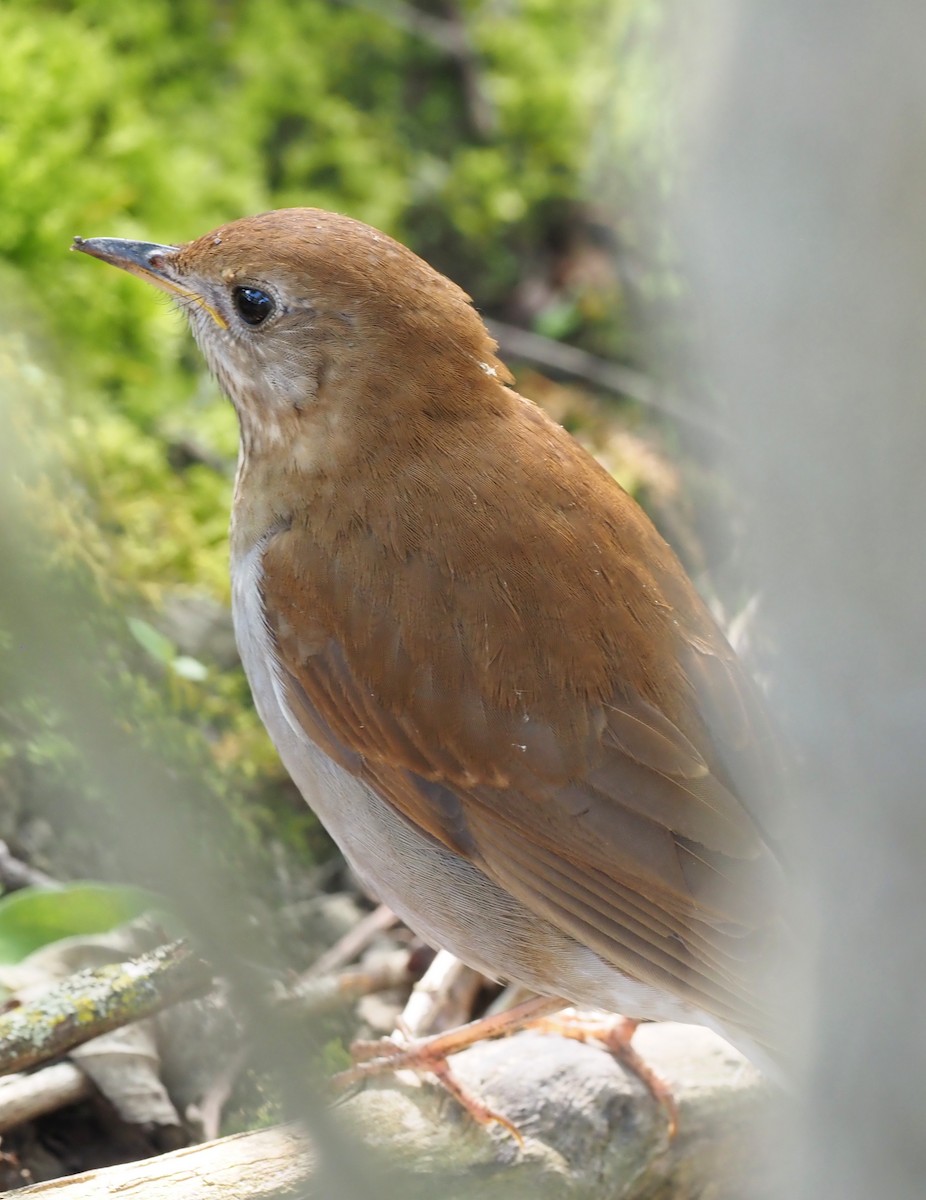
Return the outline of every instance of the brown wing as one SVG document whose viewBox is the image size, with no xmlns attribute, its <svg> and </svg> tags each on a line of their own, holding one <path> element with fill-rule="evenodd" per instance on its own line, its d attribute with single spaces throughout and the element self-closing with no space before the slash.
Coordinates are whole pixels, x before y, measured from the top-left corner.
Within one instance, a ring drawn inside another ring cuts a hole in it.
<svg viewBox="0 0 926 1200">
<path fill-rule="evenodd" d="M 431 494 L 423 497 L 420 461 L 364 481 L 362 511 L 339 525 L 318 515 L 277 535 L 265 550 L 264 603 L 291 709 L 308 734 L 348 770 L 362 777 L 418 828 L 478 866 L 488 877 L 616 965 L 749 1030 L 764 1024 L 748 982 L 750 961 L 759 952 L 776 916 L 769 904 L 779 870 L 758 822 L 737 794 L 756 762 L 771 763 L 761 705 L 674 557 L 633 502 L 562 433 L 528 410 L 509 432 L 504 473 L 473 468 L 466 476 L 468 504 L 440 493 L 452 470 L 440 471 L 439 447 L 430 446 Z M 457 444 L 449 467 L 480 459 Z M 537 455 L 551 468 L 538 489 Z"/>
</svg>

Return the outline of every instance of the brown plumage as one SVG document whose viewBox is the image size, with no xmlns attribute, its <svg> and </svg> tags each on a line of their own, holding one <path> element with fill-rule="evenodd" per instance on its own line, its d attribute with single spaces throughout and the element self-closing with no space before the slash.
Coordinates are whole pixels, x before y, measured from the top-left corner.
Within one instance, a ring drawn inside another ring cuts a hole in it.
<svg viewBox="0 0 926 1200">
<path fill-rule="evenodd" d="M 756 969 L 782 940 L 781 873 L 770 827 L 781 805 L 779 756 L 760 699 L 677 560 L 637 505 L 568 434 L 517 393 L 468 297 L 406 249 L 358 222 L 315 210 L 287 210 L 231 223 L 179 249 L 95 238 L 78 248 L 139 273 L 180 297 L 205 356 L 238 411 L 243 436 L 231 534 L 236 630 L 258 707 L 291 773 L 360 874 L 414 927 L 496 976 L 520 979 L 544 993 L 646 1016 L 707 1020 L 754 1053 L 774 1048 L 777 1022 Z"/>
</svg>

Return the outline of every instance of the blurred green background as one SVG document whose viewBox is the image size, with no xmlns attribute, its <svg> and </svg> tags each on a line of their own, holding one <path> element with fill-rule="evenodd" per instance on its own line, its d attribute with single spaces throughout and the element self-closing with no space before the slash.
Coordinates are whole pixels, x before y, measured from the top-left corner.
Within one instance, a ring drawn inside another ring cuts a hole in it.
<svg viewBox="0 0 926 1200">
<path fill-rule="evenodd" d="M 662 163 L 667 97 L 651 51 L 665 32 L 664 6 L 651 0 L 420 0 L 416 4 L 310 0 L 74 0 L 4 0 L 0 10 L 0 389 L 7 456 L 15 443 L 15 509 L 6 516 L 31 531 L 23 540 L 42 587 L 77 615 L 72 644 L 109 696 L 126 735 L 142 741 L 221 812 L 252 852 L 323 857 L 325 839 L 285 778 L 254 714 L 229 636 L 226 531 L 237 441 L 233 415 L 205 371 L 181 318 L 150 287 L 67 251 L 73 234 L 183 242 L 228 219 L 274 207 L 309 204 L 349 213 L 405 241 L 471 292 L 480 310 L 609 357 L 635 360 L 640 311 L 672 294 L 674 283 L 636 195 L 659 198 L 669 186 Z M 120 876 L 123 869 L 94 830 L 119 815 L 120 799 L 96 781 L 49 688 L 18 672 L 16 637 L 0 630 L 0 837 L 58 875 Z M 652 447 L 624 439 L 600 398 L 521 372 L 521 386 L 599 449 L 628 486 L 668 494 L 675 484 Z"/>
</svg>

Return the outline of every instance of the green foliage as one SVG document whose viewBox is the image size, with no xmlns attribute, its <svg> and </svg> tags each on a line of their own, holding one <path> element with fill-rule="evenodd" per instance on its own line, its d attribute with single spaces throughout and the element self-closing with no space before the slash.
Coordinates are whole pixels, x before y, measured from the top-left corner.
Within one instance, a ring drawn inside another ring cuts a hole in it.
<svg viewBox="0 0 926 1200">
<path fill-rule="evenodd" d="M 0 963 L 17 963 L 38 948 L 66 937 L 91 935 L 106 932 L 118 925 L 141 915 L 159 904 L 158 897 L 139 889 L 83 882 L 56 890 L 27 888 L 0 899 Z"/>
<path fill-rule="evenodd" d="M 74 232 L 182 241 L 234 216 L 270 207 L 307 203 L 345 211 L 444 254 L 462 266 L 493 252 L 469 284 L 488 299 L 516 280 L 517 258 L 503 249 L 536 240 L 540 222 L 556 202 L 576 198 L 603 61 L 600 42 L 587 37 L 613 7 L 602 0 L 536 0 L 518 5 L 470 4 L 467 25 L 478 56 L 477 87 L 494 116 L 495 128 L 488 136 L 472 129 L 458 66 L 438 49 L 368 7 L 317 0 L 276 0 L 231 4 L 143 0 L 126 7 L 88 0 L 62 5 L 32 0 L 10 0 L 0 12 L 4 65 L 0 85 L 0 253 L 18 266 L 57 330 L 75 346 L 93 381 L 118 391 L 122 410 L 148 424 L 190 393 L 181 329 L 157 298 L 130 278 L 115 278 L 62 254 Z"/>
<path fill-rule="evenodd" d="M 108 708 L 119 716 L 121 734 L 150 749 L 199 795 L 202 814 L 212 852 L 238 871 L 277 825 L 276 811 L 284 812 L 288 841 L 301 848 L 316 837 L 308 809 L 290 803 L 282 769 L 252 708 L 242 672 L 183 655 L 156 626 L 156 610 L 150 604 L 164 585 L 140 581 L 138 564 L 161 563 L 174 582 L 181 567 L 209 582 L 210 553 L 215 561 L 214 587 L 225 589 L 225 507 L 214 516 L 222 549 L 202 545 L 196 523 L 177 523 L 183 540 L 166 539 L 167 519 L 157 513 L 158 499 L 169 518 L 172 496 L 178 497 L 176 513 L 186 516 L 182 482 L 164 463 L 163 478 L 152 472 L 145 493 L 136 496 L 131 489 L 131 466 L 150 458 L 155 439 L 132 436 L 129 420 L 88 395 L 81 406 L 73 405 L 55 371 L 37 364 L 35 349 L 23 335 L 0 335 L 0 469 L 14 465 L 13 509 L 5 513 L 32 573 L 42 579 L 40 603 L 53 596 L 59 609 L 72 613 L 71 650 L 105 692 Z M 0 837 L 14 838 L 23 819 L 50 821 L 57 835 L 46 866 L 58 875 L 78 868 L 103 877 L 117 876 L 122 868 L 99 833 L 120 817 L 121 797 L 101 790 L 79 747 L 73 741 L 53 690 L 39 684 L 26 690 L 17 671 L 17 646 L 0 626 Z M 126 482 L 121 508 L 100 468 L 101 448 L 114 429 L 112 464 Z M 144 542 L 138 535 L 137 505 L 161 523 Z M 9 562 L 0 584 L 0 614 L 18 564 Z M 132 537 L 124 533 L 130 521 L 137 523 Z"/>
</svg>

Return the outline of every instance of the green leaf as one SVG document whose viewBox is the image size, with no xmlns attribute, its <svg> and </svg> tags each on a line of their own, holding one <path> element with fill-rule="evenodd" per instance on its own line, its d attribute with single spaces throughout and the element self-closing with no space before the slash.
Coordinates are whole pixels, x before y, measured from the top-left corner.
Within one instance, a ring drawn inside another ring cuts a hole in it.
<svg viewBox="0 0 926 1200">
<path fill-rule="evenodd" d="M 103 933 L 151 909 L 163 907 L 163 901 L 152 893 L 133 887 L 88 883 L 78 883 L 57 889 L 27 888 L 0 899 L 0 963 L 16 963 L 46 944 L 71 936 Z"/>
<path fill-rule="evenodd" d="M 127 621 L 131 632 L 137 642 L 154 660 L 167 665 L 172 664 L 177 655 L 176 648 L 170 640 L 147 622 L 139 618 L 128 616 Z"/>
</svg>

